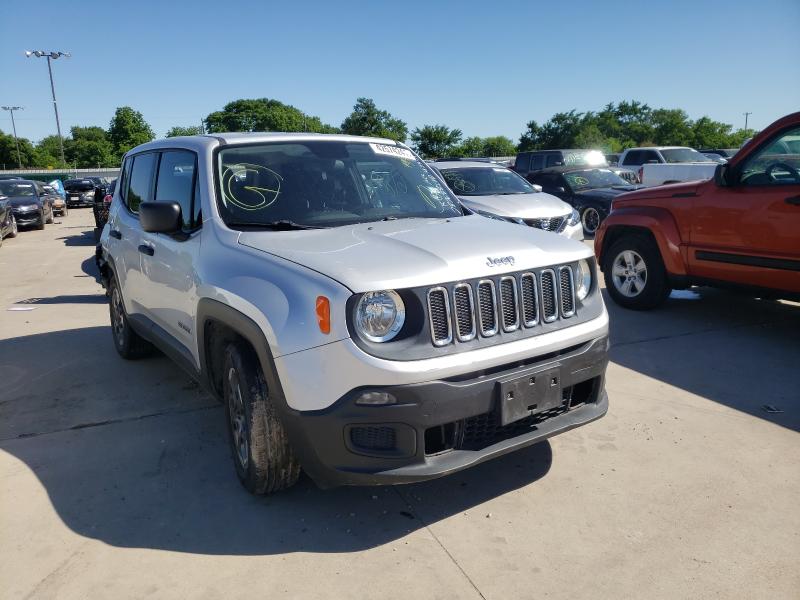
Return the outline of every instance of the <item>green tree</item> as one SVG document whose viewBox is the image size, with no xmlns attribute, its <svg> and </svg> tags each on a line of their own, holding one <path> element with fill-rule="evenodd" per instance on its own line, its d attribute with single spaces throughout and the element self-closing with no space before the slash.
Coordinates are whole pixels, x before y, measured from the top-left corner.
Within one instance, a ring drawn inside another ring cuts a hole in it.
<svg viewBox="0 0 800 600">
<path fill-rule="evenodd" d="M 484 142 L 483 138 L 476 136 L 466 138 L 458 147 L 451 150 L 451 155 L 461 157 L 479 157 L 483 155 L 484 149 Z"/>
<path fill-rule="evenodd" d="M 388 111 L 378 109 L 372 99 L 360 97 L 356 102 L 350 115 L 344 119 L 340 128 L 343 133 L 352 135 L 369 136 L 387 138 L 403 142 L 407 139 L 408 129 L 406 122 L 392 116 Z"/>
<path fill-rule="evenodd" d="M 64 139 L 65 157 L 69 165 L 75 165 L 80 168 L 109 167 L 119 165 L 112 145 L 105 130 L 100 127 L 94 126 L 87 127 L 73 126 L 71 130 L 71 137 Z"/>
<path fill-rule="evenodd" d="M 276 100 L 262 98 L 260 99 L 241 99 L 229 103 L 220 111 L 213 112 L 206 117 L 205 124 L 208 132 L 215 133 L 230 131 L 241 131 L 246 132 L 261 131 L 300 132 L 304 131 L 322 133 L 335 133 L 337 129 L 329 125 L 322 123 L 318 117 L 307 115 L 295 107 L 288 105 Z"/>
<path fill-rule="evenodd" d="M 512 140 L 504 136 L 491 136 L 483 139 L 482 150 L 482 155 L 490 157 L 499 157 L 512 156 L 515 154 L 516 150 Z"/>
<path fill-rule="evenodd" d="M 153 140 L 155 136 L 152 129 L 144 119 L 141 113 L 128 106 L 116 108 L 115 114 L 110 123 L 108 133 L 108 139 L 111 143 L 117 160 L 121 159 L 122 155 L 133 147 Z"/>
<path fill-rule="evenodd" d="M 0 166 L 5 169 L 13 169 L 19 167 L 19 163 L 17 151 L 17 146 L 13 135 L 0 131 Z M 22 166 L 25 167 L 35 166 L 35 149 L 31 142 L 25 138 L 18 138 L 19 148 L 19 158 L 21 158 Z"/>
<path fill-rule="evenodd" d="M 653 110 L 650 116 L 653 132 L 653 140 L 656 145 L 670 146 L 671 145 L 684 146 L 693 144 L 693 139 L 692 124 L 686 112 L 681 109 L 662 109 Z"/>
<path fill-rule="evenodd" d="M 50 135 L 42 139 L 37 143 L 35 148 L 34 163 L 32 166 L 44 168 L 63 168 L 68 165 L 63 164 L 60 158 L 60 143 L 57 135 Z"/>
<path fill-rule="evenodd" d="M 170 137 L 187 136 L 198 135 L 203 133 L 203 130 L 201 126 L 190 126 L 186 127 L 180 126 L 175 126 L 168 130 L 165 137 L 170 138 Z"/>
<path fill-rule="evenodd" d="M 426 125 L 421 128 L 416 128 L 410 136 L 415 149 L 419 154 L 425 158 L 435 158 L 451 156 L 452 151 L 458 146 L 462 136 L 461 130 L 457 129 L 451 129 L 444 125 Z"/>
</svg>

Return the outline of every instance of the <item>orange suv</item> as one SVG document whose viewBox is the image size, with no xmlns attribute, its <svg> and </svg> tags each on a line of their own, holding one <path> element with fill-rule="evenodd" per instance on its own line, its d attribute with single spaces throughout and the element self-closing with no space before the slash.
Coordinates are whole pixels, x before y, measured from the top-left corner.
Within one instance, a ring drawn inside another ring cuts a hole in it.
<svg viewBox="0 0 800 600">
<path fill-rule="evenodd" d="M 620 195 L 613 202 L 611 213 L 598 230 L 595 239 L 595 250 L 610 296 L 621 306 L 640 310 L 654 308 L 664 301 L 672 289 L 682 289 L 694 285 L 744 288 L 760 296 L 800 299 L 800 111 L 781 118 L 751 140 L 726 164 L 717 166 L 713 179 L 649 188 Z"/>
</svg>

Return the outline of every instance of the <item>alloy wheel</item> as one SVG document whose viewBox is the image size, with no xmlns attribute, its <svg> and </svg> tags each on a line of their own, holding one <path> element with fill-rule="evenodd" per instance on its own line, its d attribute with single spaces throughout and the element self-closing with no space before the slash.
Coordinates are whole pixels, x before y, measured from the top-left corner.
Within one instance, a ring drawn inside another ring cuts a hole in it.
<svg viewBox="0 0 800 600">
<path fill-rule="evenodd" d="M 582 224 L 584 229 L 587 233 L 594 234 L 598 229 L 600 222 L 600 215 L 597 209 L 592 207 L 589 207 L 584 209 L 582 216 Z"/>
<path fill-rule="evenodd" d="M 246 414 L 240 384 L 238 373 L 232 366 L 229 370 L 227 380 L 228 388 L 229 418 L 234 447 L 237 459 L 244 470 L 247 470 L 249 459 L 249 446 L 246 419 Z"/>
<path fill-rule="evenodd" d="M 120 347 L 123 344 L 125 323 L 124 309 L 119 289 L 115 286 L 112 293 L 111 301 L 112 311 L 112 328 L 116 342 Z"/>
<path fill-rule="evenodd" d="M 614 260 L 612 266 L 612 279 L 614 287 L 624 296 L 630 298 L 634 298 L 643 292 L 647 283 L 647 267 L 645 262 L 641 255 L 635 251 L 631 250 L 624 250 L 617 255 Z"/>
</svg>

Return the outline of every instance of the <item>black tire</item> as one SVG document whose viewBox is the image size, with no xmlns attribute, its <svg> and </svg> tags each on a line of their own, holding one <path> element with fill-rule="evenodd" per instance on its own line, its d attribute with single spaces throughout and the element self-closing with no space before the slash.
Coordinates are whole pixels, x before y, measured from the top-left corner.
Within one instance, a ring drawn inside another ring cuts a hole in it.
<svg viewBox="0 0 800 600">
<path fill-rule="evenodd" d="M 40 218 L 36 226 L 37 231 L 38 230 L 44 230 L 45 228 L 45 224 L 46 220 L 44 210 L 42 210 L 42 212 L 40 216 Z"/>
<path fill-rule="evenodd" d="M 669 295 L 671 291 L 666 271 L 659 250 L 652 240 L 642 235 L 624 235 L 620 239 L 616 240 L 605 253 L 603 269 L 607 290 L 614 301 L 623 307 L 635 310 L 648 310 L 659 306 Z M 643 277 L 640 271 L 642 265 L 644 266 Z M 624 253 L 628 253 L 627 259 Z"/>
<path fill-rule="evenodd" d="M 109 301 L 109 308 L 112 336 L 115 348 L 122 358 L 129 360 L 141 358 L 151 354 L 153 349 L 152 345 L 136 333 L 131 327 L 125 310 L 121 292 L 114 276 L 110 280 L 108 293 Z"/>
<path fill-rule="evenodd" d="M 11 221 L 11 231 L 5 236 L 8 238 L 14 238 L 17 236 L 18 232 L 18 227 L 14 216 L 12 214 Z"/>
<path fill-rule="evenodd" d="M 288 488 L 295 484 L 300 474 L 300 466 L 291 449 L 286 431 L 269 396 L 269 391 L 263 371 L 253 351 L 241 343 L 229 343 L 224 350 L 223 389 L 228 435 L 236 472 L 243 486 L 252 494 L 271 494 Z"/>
<path fill-rule="evenodd" d="M 53 224 L 54 222 L 54 213 L 52 207 L 51 207 L 49 211 L 49 216 L 46 222 L 48 224 Z"/>
<path fill-rule="evenodd" d="M 583 228 L 585 234 L 594 235 L 602 222 L 607 216 L 606 211 L 595 206 L 586 206 L 581 211 L 581 221 Z"/>
</svg>

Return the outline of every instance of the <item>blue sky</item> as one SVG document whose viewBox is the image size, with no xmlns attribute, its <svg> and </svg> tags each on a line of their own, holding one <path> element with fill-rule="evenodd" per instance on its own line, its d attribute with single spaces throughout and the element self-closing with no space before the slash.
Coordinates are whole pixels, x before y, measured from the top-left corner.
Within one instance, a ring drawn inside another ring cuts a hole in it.
<svg viewBox="0 0 800 600">
<path fill-rule="evenodd" d="M 194 125 L 212 111 L 237 98 L 270 97 L 289 103 L 334 125 L 339 125 L 359 96 L 368 96 L 413 127 L 437 122 L 462 129 L 465 135 L 507 135 L 516 141 L 530 118 L 542 122 L 559 110 L 596 110 L 612 100 L 639 99 L 655 107 L 683 107 L 693 119 L 704 115 L 742 127 L 744 111 L 751 111 L 750 125 L 760 129 L 781 116 L 800 109 L 800 0 L 625 2 L 469 2 L 353 2 L 346 0 L 319 2 L 160 1 L 116 2 L 88 0 L 50 2 L 6 2 L 0 26 L 0 104 L 24 105 L 17 121 L 18 135 L 36 140 L 55 131 L 45 59 L 25 59 L 24 49 L 67 50 L 74 56 L 53 63 L 63 131 L 74 125 L 107 125 L 116 107 L 127 104 L 142 112 L 159 137 L 172 125 Z M 0 113 L 0 130 L 11 132 L 8 112 Z"/>
</svg>

